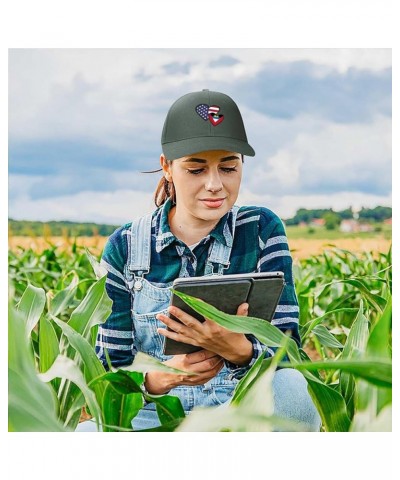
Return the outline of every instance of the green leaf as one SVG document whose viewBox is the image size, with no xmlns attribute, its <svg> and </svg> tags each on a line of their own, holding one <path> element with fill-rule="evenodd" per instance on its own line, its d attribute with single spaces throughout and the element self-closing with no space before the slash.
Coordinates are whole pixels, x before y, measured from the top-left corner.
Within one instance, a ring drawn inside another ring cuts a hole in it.
<svg viewBox="0 0 400 480">
<path fill-rule="evenodd" d="M 59 343 L 58 338 L 54 329 L 50 321 L 46 316 L 42 316 L 40 320 L 39 327 L 39 353 L 40 351 L 39 367 L 40 373 L 48 370 L 54 362 L 56 358 L 60 353 L 59 348 Z"/>
<path fill-rule="evenodd" d="M 56 360 L 48 371 L 37 376 L 44 382 L 48 382 L 58 377 L 64 379 L 66 379 L 76 384 L 84 395 L 89 408 L 96 421 L 98 428 L 101 421 L 101 411 L 93 391 L 88 386 L 78 366 L 69 358 L 65 356 L 59 355 Z"/>
<path fill-rule="evenodd" d="M 185 418 L 185 414 L 181 403 L 179 397 L 170 395 L 154 396 L 156 395 L 147 395 L 145 399 L 150 399 L 156 404 L 156 408 L 158 416 L 162 425 L 166 424 L 177 419 L 181 419 Z"/>
<path fill-rule="evenodd" d="M 334 335 L 332 335 L 324 325 L 317 325 L 312 331 L 316 336 L 322 345 L 329 347 L 338 348 L 342 349 L 343 345 L 338 341 Z"/>
<path fill-rule="evenodd" d="M 382 312 L 386 304 L 386 300 L 378 295 L 371 293 L 370 288 L 366 282 L 362 280 L 358 279 L 346 279 L 341 281 L 346 284 L 349 284 L 359 289 L 378 312 Z"/>
<path fill-rule="evenodd" d="M 46 316 L 42 316 L 39 323 L 39 371 L 44 372 L 48 370 L 54 362 L 57 357 L 60 353 L 59 346 L 59 341 L 56 333 L 50 321 Z M 57 391 L 60 385 L 59 379 L 55 379 L 52 383 L 54 389 Z"/>
<path fill-rule="evenodd" d="M 246 394 L 252 386 L 260 374 L 267 370 L 271 363 L 272 357 L 264 359 L 264 354 L 265 353 L 261 354 L 253 365 L 243 378 L 241 378 L 235 389 L 231 402 L 232 405 L 238 405 L 242 399 Z"/>
<path fill-rule="evenodd" d="M 51 391 L 51 387 L 41 382 L 33 371 L 32 377 L 28 378 L 26 373 L 18 372 L 8 368 L 8 427 L 9 431 L 20 432 L 58 432 L 67 431 L 59 421 L 57 417 L 56 403 Z"/>
<path fill-rule="evenodd" d="M 53 321 L 60 327 L 63 333 L 67 338 L 70 344 L 80 356 L 85 366 L 84 371 L 86 382 L 89 383 L 94 379 L 104 374 L 105 370 L 102 364 L 89 342 L 82 336 L 78 333 L 68 324 L 52 316 Z M 101 404 L 104 393 L 105 386 L 101 383 L 97 383 L 94 387 L 96 398 L 98 403 Z"/>
<path fill-rule="evenodd" d="M 57 400 L 51 387 L 40 381 L 36 373 L 34 360 L 28 339 L 25 335 L 25 318 L 14 308 L 10 306 L 8 320 L 8 347 L 9 351 L 8 390 L 8 413 L 9 431 L 67 431 L 57 418 Z"/>
<path fill-rule="evenodd" d="M 351 373 L 355 376 L 363 379 L 375 385 L 388 388 L 391 388 L 392 384 L 392 366 L 391 362 L 384 361 L 381 359 L 362 359 L 360 360 L 344 360 L 322 361 L 298 364 L 290 364 L 291 367 L 301 370 L 339 370 Z M 281 366 L 288 366 L 287 362 L 281 364 Z"/>
<path fill-rule="evenodd" d="M 347 414 L 346 404 L 341 394 L 329 386 L 320 381 L 309 376 L 305 375 L 308 382 L 308 389 L 314 403 L 317 408 L 326 431 L 331 432 L 348 432 L 350 425 L 350 420 Z M 307 372 L 303 372 L 304 375 Z"/>
<path fill-rule="evenodd" d="M 75 271 L 70 272 L 72 275 L 72 279 L 69 285 L 64 289 L 57 292 L 54 298 L 50 299 L 48 309 L 49 313 L 55 316 L 58 316 L 66 311 L 71 304 L 77 290 L 77 287 L 79 282 L 79 278 Z"/>
<path fill-rule="evenodd" d="M 304 327 L 305 329 L 307 326 L 307 329 L 303 335 L 302 334 L 303 338 L 306 338 L 315 327 L 321 323 L 324 319 L 333 315 L 337 315 L 343 313 L 354 313 L 358 311 L 358 309 L 356 308 L 352 308 L 344 307 L 346 308 L 342 308 L 329 311 L 307 323 Z"/>
<path fill-rule="evenodd" d="M 342 354 L 342 360 L 348 360 L 352 358 L 359 357 L 365 353 L 368 337 L 368 321 L 363 313 L 363 302 L 361 301 L 358 313 L 348 335 Z M 354 411 L 354 405 L 355 383 L 353 375 L 344 371 L 340 371 L 340 387 L 342 394 L 345 399 L 350 417 L 352 418 Z"/>
<path fill-rule="evenodd" d="M 107 269 L 100 264 L 95 257 L 91 254 L 89 250 L 85 247 L 85 252 L 90 263 L 92 267 L 97 279 L 101 279 L 103 277 L 107 275 Z"/>
<path fill-rule="evenodd" d="M 141 393 L 136 393 L 124 394 L 118 393 L 110 384 L 107 385 L 103 399 L 103 413 L 105 426 L 103 427 L 103 431 L 117 431 L 112 427 L 121 427 L 125 429 L 132 429 L 131 423 L 133 418 L 137 415 L 138 411 L 143 407 L 143 398 Z"/>
<path fill-rule="evenodd" d="M 166 424 L 178 418 L 183 418 L 185 415 L 180 401 L 178 397 L 167 395 L 158 395 L 146 394 L 142 392 L 141 385 L 143 382 L 143 374 L 132 373 L 121 370 L 114 372 L 107 372 L 92 383 L 94 383 L 100 380 L 108 380 L 118 394 L 123 395 L 128 395 L 134 393 L 140 393 L 149 402 L 155 402 L 157 413 L 162 424 Z"/>
<path fill-rule="evenodd" d="M 105 290 L 106 277 L 103 277 L 92 285 L 89 289 L 84 299 L 72 313 L 69 321 L 68 322 L 69 326 L 84 337 L 89 338 L 91 327 L 105 322 L 111 313 L 112 309 L 112 302 Z"/>
<path fill-rule="evenodd" d="M 25 319 L 26 325 L 25 331 L 28 338 L 31 332 L 38 322 L 45 306 L 46 298 L 44 290 L 41 288 L 35 287 L 32 285 L 28 284 L 19 302 L 16 306 L 17 310 L 22 314 Z"/>
<path fill-rule="evenodd" d="M 140 382 L 134 379 L 127 373 L 121 370 L 113 372 L 107 372 L 101 375 L 90 382 L 90 386 L 94 387 L 100 382 L 106 381 L 110 383 L 117 393 L 122 394 L 138 393 L 142 393 L 140 386 L 143 382 L 143 374 Z"/>
<path fill-rule="evenodd" d="M 392 316 L 392 300 L 389 293 L 389 298 L 382 314 L 372 330 L 368 340 L 367 349 L 368 355 L 381 358 L 390 358 L 390 343 Z"/>
<path fill-rule="evenodd" d="M 168 373 L 182 374 L 189 375 L 198 375 L 197 373 L 181 370 L 168 366 L 151 356 L 142 352 L 138 352 L 135 356 L 134 361 L 129 365 L 120 367 L 119 370 L 134 372 L 140 372 L 145 373 L 148 371 L 162 371 Z"/>
<path fill-rule="evenodd" d="M 79 392 L 74 398 L 72 403 L 70 404 L 64 424 L 69 426 L 69 424 L 73 425 L 77 424 L 81 416 L 82 408 L 86 405 L 86 401 L 83 394 L 80 390 Z M 55 379 L 51 381 L 54 382 Z"/>
</svg>

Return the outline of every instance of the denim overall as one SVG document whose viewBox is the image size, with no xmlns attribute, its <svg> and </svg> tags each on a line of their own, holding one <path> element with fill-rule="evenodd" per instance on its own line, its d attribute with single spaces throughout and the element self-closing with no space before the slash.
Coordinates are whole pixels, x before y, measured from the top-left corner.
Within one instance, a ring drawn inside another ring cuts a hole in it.
<svg viewBox="0 0 400 480">
<path fill-rule="evenodd" d="M 157 327 L 166 328 L 164 324 L 154 317 L 159 313 L 166 314 L 170 301 L 172 283 L 159 286 L 151 283 L 144 278 L 150 270 L 151 234 L 152 215 L 148 215 L 134 222 L 131 231 L 131 240 L 128 236 L 128 259 L 125 268 L 125 277 L 132 292 L 133 299 L 132 312 L 135 348 L 163 361 L 172 357 L 163 355 L 163 337 L 157 331 Z M 285 368 L 275 372 L 272 384 L 274 403 L 274 415 L 300 422 L 310 431 L 319 431 L 321 423 L 320 417 L 307 390 L 307 383 L 302 374 L 295 369 Z M 179 397 L 186 415 L 196 406 L 219 406 L 224 409 L 232 397 L 233 391 L 239 380 L 233 377 L 225 365 L 216 376 L 204 385 L 194 386 L 179 386 L 172 389 L 167 393 Z M 205 269 L 205 275 L 222 274 L 224 269 L 228 268 L 231 249 L 215 241 L 210 249 Z M 149 429 L 160 425 L 154 403 L 149 403 L 133 418 L 132 425 L 134 431 Z M 79 424 L 76 431 L 81 432 L 96 432 L 95 422 L 87 421 Z M 234 226 L 239 207 L 234 207 Z M 182 275 L 187 272 L 183 268 Z"/>
<path fill-rule="evenodd" d="M 150 271 L 151 237 L 151 226 L 152 216 L 150 214 L 132 223 L 131 232 L 131 241 L 128 240 L 128 259 L 125 269 L 125 276 L 133 295 L 132 312 L 135 348 L 162 361 L 172 358 L 163 354 L 163 342 L 164 337 L 157 332 L 157 327 L 166 328 L 165 324 L 155 318 L 158 313 L 166 314 L 171 298 L 171 283 L 161 287 L 151 283 L 144 277 Z M 218 406 L 228 401 L 232 396 L 235 387 L 239 380 L 232 377 L 229 369 L 224 365 L 219 374 L 204 385 L 194 386 L 178 386 L 170 390 L 167 394 L 178 396 L 186 413 L 190 412 L 194 406 Z M 232 246 L 226 246 L 215 240 L 210 249 L 205 268 L 205 275 L 223 275 L 223 270 L 229 267 L 229 260 Z M 233 224 L 234 226 L 239 207 L 233 207 Z M 147 410 L 155 410 L 155 405 L 151 403 L 143 407 Z"/>
</svg>

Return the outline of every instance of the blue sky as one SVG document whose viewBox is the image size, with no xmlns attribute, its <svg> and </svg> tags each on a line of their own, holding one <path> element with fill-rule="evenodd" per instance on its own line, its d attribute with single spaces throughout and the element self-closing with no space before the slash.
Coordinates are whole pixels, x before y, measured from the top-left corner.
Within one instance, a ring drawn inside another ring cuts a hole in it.
<svg viewBox="0 0 400 480">
<path fill-rule="evenodd" d="M 241 109 L 249 141 L 256 151 L 255 158 L 245 158 L 244 176 L 238 204 L 255 204 L 267 206 L 284 218 L 292 216 L 298 208 L 343 208 L 391 204 L 391 49 L 151 49 L 19 49 L 9 51 L 9 217 L 18 219 L 91 221 L 120 224 L 153 209 L 152 194 L 160 174 L 143 174 L 139 172 L 158 168 L 162 125 L 169 107 L 180 95 L 205 88 L 221 91 L 233 97 Z"/>
</svg>

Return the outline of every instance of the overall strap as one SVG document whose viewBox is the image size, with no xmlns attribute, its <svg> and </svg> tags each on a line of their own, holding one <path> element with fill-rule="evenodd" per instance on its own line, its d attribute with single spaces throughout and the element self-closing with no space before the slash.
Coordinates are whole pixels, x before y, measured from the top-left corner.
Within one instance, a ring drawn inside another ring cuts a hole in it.
<svg viewBox="0 0 400 480">
<path fill-rule="evenodd" d="M 148 273 L 150 269 L 151 251 L 151 232 L 152 214 L 150 213 L 132 222 L 131 229 L 131 239 L 128 243 L 128 270 L 129 273 L 133 274 L 134 278 L 133 288 L 136 290 L 141 290 L 143 275 Z"/>
<path fill-rule="evenodd" d="M 226 236 L 227 240 L 227 246 L 218 241 L 214 240 L 206 264 L 204 274 L 205 276 L 210 275 L 223 275 L 223 270 L 229 268 L 230 264 L 230 257 L 233 244 L 233 241 L 236 223 L 236 218 L 240 207 L 235 205 L 232 209 L 231 213 L 233 217 L 232 222 L 232 234 L 229 232 L 223 232 Z M 214 270 L 214 266 L 217 266 L 218 270 L 216 273 Z"/>
</svg>

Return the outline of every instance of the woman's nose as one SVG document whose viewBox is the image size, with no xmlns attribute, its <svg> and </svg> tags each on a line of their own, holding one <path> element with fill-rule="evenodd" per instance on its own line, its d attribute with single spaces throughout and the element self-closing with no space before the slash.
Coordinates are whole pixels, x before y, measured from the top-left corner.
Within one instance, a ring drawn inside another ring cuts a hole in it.
<svg viewBox="0 0 400 480">
<path fill-rule="evenodd" d="M 223 187 L 221 179 L 219 173 L 216 173 L 210 172 L 205 185 L 205 189 L 208 191 L 216 192 L 221 191 Z"/>
</svg>

